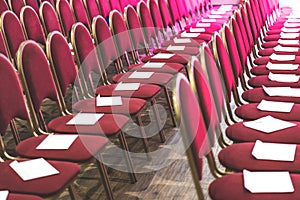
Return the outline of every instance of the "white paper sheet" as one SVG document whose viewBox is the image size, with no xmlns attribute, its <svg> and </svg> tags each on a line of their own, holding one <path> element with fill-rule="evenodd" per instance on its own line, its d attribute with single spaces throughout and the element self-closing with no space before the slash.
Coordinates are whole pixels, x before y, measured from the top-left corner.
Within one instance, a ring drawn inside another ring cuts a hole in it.
<svg viewBox="0 0 300 200">
<path fill-rule="evenodd" d="M 294 161 L 296 150 L 296 144 L 287 144 L 275 143 L 271 143 L 263 142 L 259 140 L 257 140 L 252 151 L 252 155 L 257 159 L 262 160 L 266 160 L 285 161 L 290 162 Z"/>
<path fill-rule="evenodd" d="M 221 5 L 218 10 L 221 10 L 228 11 L 232 10 L 232 5 Z"/>
<path fill-rule="evenodd" d="M 142 67 L 143 68 L 154 68 L 159 69 L 157 68 L 161 68 L 167 63 L 161 62 L 149 62 L 145 63 Z"/>
<path fill-rule="evenodd" d="M 193 28 L 191 27 L 189 31 L 192 33 L 201 33 L 206 31 L 205 28 Z"/>
<path fill-rule="evenodd" d="M 173 40 L 175 44 L 176 44 L 191 43 L 191 39 L 187 38 L 179 38 L 175 37 Z"/>
<path fill-rule="evenodd" d="M 202 28 L 206 28 L 211 27 L 211 23 L 209 23 L 197 22 L 196 27 Z"/>
<path fill-rule="evenodd" d="M 273 171 L 261 172 L 252 172 L 245 169 L 243 171 L 244 187 L 252 193 L 289 193 L 294 192 L 294 189 L 293 184 L 291 180 L 289 172 L 283 171 L 277 172 Z"/>
<path fill-rule="evenodd" d="M 0 191 L 0 200 L 6 200 L 8 196 L 9 192 L 8 190 L 2 190 L 4 191 Z"/>
<path fill-rule="evenodd" d="M 105 114 L 101 113 L 77 113 L 72 119 L 65 124 L 69 125 L 93 125 Z"/>
<path fill-rule="evenodd" d="M 177 46 L 169 45 L 166 50 L 171 51 L 183 51 L 185 48 L 185 46 Z"/>
<path fill-rule="evenodd" d="M 270 70 L 297 70 L 299 66 L 298 64 L 272 64 L 270 61 L 268 64 L 267 62 L 266 68 Z"/>
<path fill-rule="evenodd" d="M 176 54 L 166 53 L 159 53 L 151 57 L 154 59 L 169 59 Z"/>
<path fill-rule="evenodd" d="M 295 16 L 291 15 L 292 16 L 289 16 L 287 21 L 285 22 L 290 23 L 300 23 L 300 19 L 296 17 L 295 19 Z"/>
<path fill-rule="evenodd" d="M 297 47 L 283 47 L 279 45 L 275 47 L 274 50 L 280 52 L 298 52 L 299 50 L 299 48 Z"/>
<path fill-rule="evenodd" d="M 293 23 L 285 22 L 284 25 L 284 27 L 291 28 L 293 28 L 300 27 L 300 23 Z"/>
<path fill-rule="evenodd" d="M 155 73 L 153 72 L 140 72 L 136 71 L 132 73 L 128 78 L 133 79 L 148 79 Z"/>
<path fill-rule="evenodd" d="M 287 40 L 279 39 L 278 42 L 279 44 L 284 45 L 299 45 L 299 40 Z"/>
<path fill-rule="evenodd" d="M 300 28 L 290 28 L 284 27 L 280 30 L 286 33 L 299 33 L 300 32 Z"/>
<path fill-rule="evenodd" d="M 206 16 L 211 19 L 219 19 L 223 17 L 220 15 L 215 15 L 211 14 L 211 15 Z"/>
<path fill-rule="evenodd" d="M 270 133 L 281 130 L 296 126 L 296 124 L 290 122 L 275 118 L 269 115 L 267 116 L 265 116 L 256 120 L 245 122 L 243 122 L 243 125 L 246 127 L 263 132 L 264 133 Z"/>
<path fill-rule="evenodd" d="M 115 91 L 135 91 L 139 89 L 140 85 L 140 83 L 125 83 L 122 82 L 118 83 L 117 87 L 116 85 Z"/>
<path fill-rule="evenodd" d="M 283 87 L 268 87 L 262 86 L 264 91 L 270 96 L 277 96 L 294 97 L 300 97 L 300 88 Z"/>
<path fill-rule="evenodd" d="M 122 105 L 122 100 L 121 96 L 104 97 L 101 97 L 99 94 L 96 98 L 96 106 L 100 106 L 98 107 L 105 106 L 118 106 Z"/>
<path fill-rule="evenodd" d="M 294 103 L 288 102 L 280 102 L 272 101 L 262 100 L 258 105 L 257 107 L 259 110 L 273 112 L 282 112 L 287 113 L 291 112 L 292 109 L 294 105 Z"/>
<path fill-rule="evenodd" d="M 283 33 L 283 31 L 280 35 L 280 38 L 287 39 L 294 39 L 298 37 L 299 37 L 299 33 Z"/>
<path fill-rule="evenodd" d="M 294 61 L 296 57 L 294 56 L 296 55 L 279 55 L 274 53 L 270 56 L 270 60 L 271 59 L 275 61 Z"/>
<path fill-rule="evenodd" d="M 216 19 L 202 18 L 201 21 L 206 23 L 217 22 L 217 20 Z"/>
<path fill-rule="evenodd" d="M 59 171 L 54 168 L 53 166 L 44 159 L 42 158 L 37 158 L 39 159 L 35 159 L 21 162 L 16 161 L 16 160 L 10 163 L 10 167 L 25 181 L 52 175 L 59 174 Z"/>
<path fill-rule="evenodd" d="M 211 14 L 216 15 L 222 15 L 226 14 L 226 11 L 222 10 L 211 10 Z"/>
<path fill-rule="evenodd" d="M 201 33 L 188 33 L 185 31 L 181 33 L 181 37 L 192 38 L 198 37 L 200 34 Z"/>
<path fill-rule="evenodd" d="M 70 134 L 67 135 L 63 134 L 50 134 L 52 135 L 48 135 L 36 148 L 37 149 L 44 150 L 48 149 L 49 150 L 56 149 L 65 150 L 69 149 L 69 148 L 74 142 L 77 139 L 78 135 L 74 135 Z"/>
<path fill-rule="evenodd" d="M 295 83 L 299 81 L 299 76 L 297 76 L 294 74 L 274 74 L 271 72 L 269 72 L 268 78 L 272 81 L 280 82 L 289 83 Z"/>
</svg>

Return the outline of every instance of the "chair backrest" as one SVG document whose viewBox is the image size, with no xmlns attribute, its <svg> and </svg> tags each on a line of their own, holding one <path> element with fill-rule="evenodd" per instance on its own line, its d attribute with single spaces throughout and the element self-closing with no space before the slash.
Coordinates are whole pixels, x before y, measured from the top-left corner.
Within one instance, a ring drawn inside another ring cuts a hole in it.
<svg viewBox="0 0 300 200">
<path fill-rule="evenodd" d="M 180 21 L 180 17 L 181 19 L 177 3 L 177 0 L 168 0 L 169 10 L 170 13 L 172 18 L 173 24 L 174 24 L 178 21 Z"/>
<path fill-rule="evenodd" d="M 162 18 L 164 26 L 165 29 L 169 27 L 172 28 L 173 28 L 174 24 L 172 20 L 171 15 L 169 9 L 165 0 L 158 0 L 158 4 L 159 8 Z"/>
<path fill-rule="evenodd" d="M 130 1 L 128 0 L 119 0 L 119 3 L 122 11 L 124 11 L 125 7 L 128 5 L 130 5 Z"/>
<path fill-rule="evenodd" d="M 3 32 L 3 35 L 7 43 L 7 47 L 9 51 L 10 58 L 11 58 L 13 62 L 14 58 L 15 60 L 16 54 L 21 43 L 26 40 L 24 32 L 21 24 L 17 16 L 11 11 L 5 11 L 1 16 L 1 23 L 0 23 L 2 27 L 1 28 Z"/>
<path fill-rule="evenodd" d="M 74 14 L 77 21 L 77 22 L 81 22 L 82 23 L 90 30 L 91 25 L 86 12 L 83 2 L 80 0 L 81 1 L 75 0 L 70 0 L 70 5 L 72 9 Z"/>
<path fill-rule="evenodd" d="M 23 1 L 24 0 L 8 0 L 8 4 L 10 8 L 10 10 L 11 10 L 18 16 L 16 17 L 20 17 L 20 13 L 23 6 L 24 7 L 25 5 Z"/>
<path fill-rule="evenodd" d="M 91 25 L 92 22 L 94 17 L 98 16 L 99 14 L 100 16 L 100 12 L 98 6 L 99 8 L 97 1 L 98 0 L 84 0 L 83 2 L 87 12 L 89 19 Z"/>
<path fill-rule="evenodd" d="M 1 15 L 4 11 L 9 10 L 9 8 L 5 0 L 0 0 L 0 17 Z"/>
<path fill-rule="evenodd" d="M 148 5 L 152 18 L 153 21 L 155 26 L 158 30 L 160 29 L 164 29 L 164 26 L 161 13 L 160 12 L 159 8 L 155 0 L 149 0 L 148 3 Z"/>
<path fill-rule="evenodd" d="M 258 39 L 259 35 L 258 25 L 256 23 L 255 18 L 248 2 L 246 2 L 245 5 L 247 13 L 247 17 L 246 15 L 244 21 L 247 20 L 249 20 L 250 28 L 251 28 L 254 39 L 255 42 Z"/>
<path fill-rule="evenodd" d="M 24 84 L 23 84 L 27 99 L 27 101 L 32 103 L 35 112 L 38 113 L 44 100 L 48 98 L 54 101 L 58 101 L 58 97 L 53 78 L 50 69 L 49 63 L 45 54 L 39 45 L 35 42 L 31 40 L 27 40 L 20 45 L 17 56 L 17 64 L 19 73 L 22 80 Z"/>
<path fill-rule="evenodd" d="M 0 31 L 0 53 L 7 57 L 8 58 L 10 58 L 8 50 L 6 44 L 5 40 L 3 36 L 2 31 Z"/>
<path fill-rule="evenodd" d="M 24 0 L 24 2 L 27 6 L 31 6 L 35 11 L 37 14 L 39 12 L 39 8 L 38 1 L 36 0 Z"/>
<path fill-rule="evenodd" d="M 73 85 L 77 76 L 77 71 L 73 58 L 72 54 L 67 41 L 63 35 L 59 32 L 55 31 L 51 33 L 50 33 L 47 39 L 47 44 L 46 49 L 48 60 L 49 58 L 51 68 L 54 75 L 54 79 L 59 86 L 61 92 L 64 97 L 66 96 L 68 87 L 71 83 Z"/>
<path fill-rule="evenodd" d="M 21 13 L 20 20 L 23 26 L 27 36 L 27 38 L 35 41 L 43 45 L 47 44 L 46 43 L 46 39 L 45 36 L 44 31 L 39 18 L 37 14 L 33 8 L 29 6 L 26 6 L 22 8 Z"/>
<path fill-rule="evenodd" d="M 58 31 L 61 32 L 61 28 L 60 25 L 56 12 L 54 8 L 49 2 L 45 1 L 41 4 L 39 12 L 40 18 L 42 22 L 45 33 L 47 36 L 50 32 L 54 31 Z"/>
<path fill-rule="evenodd" d="M 40 0 L 41 5 L 43 2 L 48 2 L 53 6 L 55 6 L 55 4 L 54 0 Z"/>
<path fill-rule="evenodd" d="M 123 11 L 121 8 L 120 2 L 117 0 L 109 0 L 111 10 L 116 10 L 120 12 L 124 12 Z"/>
<path fill-rule="evenodd" d="M 56 9 L 57 13 L 61 26 L 63 33 L 67 38 L 69 38 L 72 26 L 75 22 L 75 19 L 72 10 L 68 1 L 66 0 L 58 0 L 56 5 Z"/>
<path fill-rule="evenodd" d="M 0 124 L 0 135 L 4 135 L 9 124 L 14 118 L 20 118 L 26 120 L 30 119 L 29 118 L 23 95 L 23 91 L 20 85 L 17 74 L 11 62 L 2 54 L 0 54 L 0 92 L 1 96 L 0 101 L 0 113 L 1 117 Z"/>
<path fill-rule="evenodd" d="M 254 44 L 254 40 L 252 35 L 251 28 L 249 22 L 246 18 L 246 14 L 243 6 L 242 8 L 241 6 L 240 11 L 240 15 L 238 12 L 236 15 L 237 24 L 238 24 L 242 34 L 243 37 L 244 35 L 244 40 L 247 45 L 245 46 L 246 48 L 247 53 L 250 54 L 252 48 Z"/>
<path fill-rule="evenodd" d="M 190 14 L 191 15 L 193 14 L 194 10 L 192 7 L 192 3 L 188 0 L 184 1 L 186 0 L 176 0 L 177 4 L 177 7 L 179 16 L 179 20 L 183 18 L 188 18 Z M 170 6 L 171 8 L 171 3 Z"/>
<path fill-rule="evenodd" d="M 101 15 L 108 21 L 109 14 L 111 10 L 110 5 L 108 1 L 109 0 L 98 0 L 99 8 L 101 12 Z"/>
<path fill-rule="evenodd" d="M 86 27 L 81 23 L 77 23 L 73 25 L 71 33 L 71 41 L 73 45 L 76 59 L 79 70 L 83 75 L 85 80 L 88 87 L 92 87 L 92 89 L 94 89 L 94 85 L 91 81 L 91 73 L 93 72 L 100 75 L 100 78 L 102 74 L 101 72 L 101 68 L 99 59 L 97 55 L 97 50 L 93 43 L 91 35 Z M 99 82 L 99 78 L 97 81 Z M 85 87 L 84 84 L 83 87 Z"/>
</svg>

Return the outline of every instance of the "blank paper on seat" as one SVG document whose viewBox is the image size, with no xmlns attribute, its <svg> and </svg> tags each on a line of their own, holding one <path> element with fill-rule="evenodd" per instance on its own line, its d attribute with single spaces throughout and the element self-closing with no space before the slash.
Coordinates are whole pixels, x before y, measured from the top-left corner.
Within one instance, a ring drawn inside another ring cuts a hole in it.
<svg viewBox="0 0 300 200">
<path fill-rule="evenodd" d="M 266 94 L 270 96 L 277 96 L 294 97 L 300 97 L 300 88 L 283 87 L 270 87 L 262 86 L 263 89 Z"/>
<path fill-rule="evenodd" d="M 288 39 L 293 39 L 299 37 L 300 34 L 298 33 L 283 33 L 283 31 L 280 35 L 281 38 Z"/>
<path fill-rule="evenodd" d="M 284 25 L 284 27 L 291 28 L 293 28 L 300 27 L 300 23 L 293 23 L 285 22 Z"/>
<path fill-rule="evenodd" d="M 216 15 L 210 14 L 212 15 L 208 15 L 208 18 L 215 19 L 217 19 L 224 18 L 220 15 Z"/>
<path fill-rule="evenodd" d="M 201 34 L 199 33 L 188 33 L 185 31 L 181 33 L 181 37 L 194 38 L 199 36 Z"/>
<path fill-rule="evenodd" d="M 300 28 L 290 28 L 284 27 L 280 30 L 286 33 L 299 33 L 300 32 Z"/>
<path fill-rule="evenodd" d="M 105 114 L 101 113 L 77 113 L 72 119 L 65 124 L 69 125 L 93 125 Z"/>
<path fill-rule="evenodd" d="M 226 11 L 225 11 L 221 9 L 222 10 L 211 10 L 211 14 L 216 15 L 222 15 L 226 14 Z"/>
<path fill-rule="evenodd" d="M 52 175 L 59 174 L 59 171 L 57 170 L 49 163 L 44 159 L 42 158 L 37 158 L 39 159 L 35 159 L 21 162 L 16 161 L 16 160 L 10 163 L 10 167 L 22 178 L 22 180 L 26 181 L 34 179 L 48 176 Z"/>
<path fill-rule="evenodd" d="M 289 172 L 285 171 L 275 172 L 276 171 L 260 172 L 252 172 L 245 169 L 243 171 L 244 187 L 252 193 L 289 193 L 294 192 L 294 189 Z"/>
<path fill-rule="evenodd" d="M 4 191 L 0 191 L 0 200 L 6 200 L 8 196 L 9 192 L 8 190 L 2 190 Z"/>
<path fill-rule="evenodd" d="M 284 45 L 299 45 L 299 40 L 287 40 L 279 39 L 278 42 L 279 44 Z"/>
<path fill-rule="evenodd" d="M 171 51 L 179 51 L 177 50 L 181 51 L 185 49 L 185 46 L 177 46 L 169 45 L 166 50 Z"/>
<path fill-rule="evenodd" d="M 115 91 L 134 91 L 139 89 L 140 85 L 140 83 L 125 83 L 121 82 L 119 83 L 118 83 L 115 89 Z"/>
<path fill-rule="evenodd" d="M 206 28 L 192 28 L 192 26 L 189 30 L 189 32 L 194 33 L 199 33 L 207 31 L 204 29 Z"/>
<path fill-rule="evenodd" d="M 275 61 L 294 61 L 296 57 L 294 56 L 296 55 L 279 55 L 274 53 L 270 56 L 270 60 L 271 59 Z"/>
<path fill-rule="evenodd" d="M 259 140 L 257 140 L 252 151 L 252 155 L 257 159 L 263 160 L 267 160 L 286 161 L 290 162 L 294 161 L 295 157 L 296 149 L 296 144 L 287 144 L 275 143 L 271 143 L 263 142 Z"/>
<path fill-rule="evenodd" d="M 212 22 L 216 22 L 217 20 L 216 19 L 202 18 L 201 21 L 204 22 L 208 23 Z"/>
<path fill-rule="evenodd" d="M 104 97 L 101 97 L 99 94 L 96 98 L 96 106 L 100 106 L 98 107 L 105 106 L 117 106 L 122 105 L 122 100 L 121 96 Z"/>
<path fill-rule="evenodd" d="M 157 68 L 155 69 L 160 68 L 161 68 L 167 63 L 161 62 L 149 62 L 145 63 L 142 67 L 143 68 Z"/>
<path fill-rule="evenodd" d="M 260 131 L 266 133 L 270 133 L 281 130 L 296 126 L 296 124 L 290 122 L 275 118 L 271 116 L 266 116 L 256 120 L 245 122 L 243 122 L 243 125 L 246 127 Z"/>
<path fill-rule="evenodd" d="M 155 73 L 153 72 L 140 72 L 136 71 L 132 73 L 128 78 L 133 79 L 148 79 Z"/>
<path fill-rule="evenodd" d="M 209 23 L 197 22 L 196 25 L 196 27 L 202 27 L 206 28 L 211 26 L 211 23 Z"/>
<path fill-rule="evenodd" d="M 275 47 L 274 50 L 280 52 L 298 52 L 299 50 L 299 48 L 297 47 L 283 47 L 279 45 Z"/>
<path fill-rule="evenodd" d="M 159 59 L 169 59 L 176 54 L 166 53 L 159 53 L 155 55 L 150 58 Z"/>
<path fill-rule="evenodd" d="M 268 64 L 267 62 L 266 68 L 270 70 L 297 70 L 299 66 L 298 64 L 274 64 L 270 62 Z"/>
<path fill-rule="evenodd" d="M 43 150 L 47 149 L 49 150 L 54 149 L 67 150 L 73 143 L 76 139 L 77 139 L 78 135 L 74 135 L 70 134 L 67 135 L 63 134 L 53 134 L 49 135 L 35 148 L 40 150 L 45 149 Z"/>
<path fill-rule="evenodd" d="M 268 76 L 268 78 L 272 81 L 282 82 L 289 83 L 295 83 L 299 81 L 299 76 L 297 76 L 294 74 L 273 74 L 271 71 Z"/>
<path fill-rule="evenodd" d="M 191 43 L 191 39 L 187 38 L 179 38 L 175 37 L 173 40 L 175 44 L 190 43 Z"/>
<path fill-rule="evenodd" d="M 292 109 L 294 105 L 294 103 L 288 102 L 280 102 L 272 101 L 262 100 L 257 107 L 259 110 L 273 112 L 283 112 L 287 113 L 291 112 Z"/>
</svg>

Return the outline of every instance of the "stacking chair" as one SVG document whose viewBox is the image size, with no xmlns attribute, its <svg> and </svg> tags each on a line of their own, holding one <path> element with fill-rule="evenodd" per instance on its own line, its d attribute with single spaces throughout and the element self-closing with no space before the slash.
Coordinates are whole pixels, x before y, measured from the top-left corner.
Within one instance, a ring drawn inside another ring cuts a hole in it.
<svg viewBox="0 0 300 200">
<path fill-rule="evenodd" d="M 46 39 L 42 25 L 40 21 L 39 17 L 33 8 L 29 6 L 26 6 L 22 8 L 20 15 L 20 20 L 26 33 L 27 39 L 33 40 L 40 44 L 43 49 L 45 49 Z"/>
<path fill-rule="evenodd" d="M 24 8 L 25 4 L 24 4 L 23 0 L 9 0 L 8 3 L 8 4 L 10 8 L 10 10 L 14 12 L 19 19 L 20 16 L 20 12 L 23 6 Z"/>
<path fill-rule="evenodd" d="M 101 14 L 100 13 L 99 7 L 97 1 L 98 0 L 84 0 L 83 2 L 87 13 L 88 15 L 90 24 L 92 24 L 93 18 Z"/>
<path fill-rule="evenodd" d="M 65 37 L 69 40 L 70 36 L 70 34 L 72 26 L 75 22 L 74 16 L 69 3 L 67 0 L 58 0 L 56 6 L 56 11 L 61 25 L 62 31 Z"/>
<path fill-rule="evenodd" d="M 5 0 L 1 0 L 0 3 L 0 17 L 1 15 L 4 11 L 9 10 L 9 8 Z"/>
<path fill-rule="evenodd" d="M 182 76 L 177 76 L 174 86 L 173 98 L 176 112 L 176 118 L 180 126 L 180 133 L 185 146 L 188 159 L 197 193 L 199 199 L 204 199 L 203 192 L 199 181 L 203 178 L 203 157 L 207 157 L 210 163 L 210 145 L 206 133 L 206 129 L 198 102 L 187 80 Z M 244 188 L 243 179 L 243 173 L 235 173 L 233 174 L 229 174 L 216 179 L 210 184 L 208 189 L 210 197 L 214 199 L 264 199 L 268 198 L 273 199 L 287 199 L 296 198 L 298 191 L 297 192 L 298 185 L 297 180 L 300 176 L 295 174 L 291 174 L 292 181 L 295 189 L 294 193 L 280 193 L 256 194 L 250 192 Z M 199 120 L 191 120 L 196 118 Z"/>
<path fill-rule="evenodd" d="M 35 130 L 37 134 L 41 134 L 48 130 L 56 133 L 103 136 L 119 136 L 122 146 L 125 150 L 124 155 L 122 155 L 128 168 L 132 183 L 136 181 L 135 176 L 128 153 L 128 149 L 122 130 L 129 120 L 126 116 L 114 114 L 115 115 L 105 114 L 98 120 L 98 122 L 92 125 L 68 125 L 67 122 L 71 120 L 76 114 L 68 114 L 63 113 L 63 106 L 60 102 L 58 95 L 60 91 L 56 89 L 47 58 L 42 49 L 33 41 L 30 40 L 23 43 L 19 50 L 18 57 L 18 64 L 20 76 L 23 84 L 27 102 L 30 104 L 29 110 L 32 116 L 37 118 L 36 123 L 33 124 Z M 47 126 L 45 120 L 44 116 L 41 110 L 43 103 L 43 101 L 47 98 L 57 102 L 61 116 L 51 119 Z"/>
<path fill-rule="evenodd" d="M 81 22 L 82 23 L 90 30 L 91 30 L 91 24 L 88 17 L 87 13 L 84 6 L 83 1 L 73 0 L 71 0 L 70 3 L 70 5 L 72 9 L 75 16 L 77 22 Z"/>
<path fill-rule="evenodd" d="M 31 6 L 38 15 L 39 12 L 39 8 L 38 1 L 36 0 L 24 0 L 25 5 L 30 6 Z"/>
<path fill-rule="evenodd" d="M 108 0 L 98 0 L 99 7 L 101 15 L 107 20 L 108 23 L 109 14 L 111 9 L 109 4 Z"/>
<path fill-rule="evenodd" d="M 5 11 L 1 16 L 1 29 L 3 34 L 4 40 L 5 38 L 7 48 L 9 53 L 8 55 L 13 64 L 14 63 L 15 63 L 16 54 L 20 44 L 24 41 L 26 40 L 24 31 L 21 24 L 17 16 L 11 11 Z"/>
<path fill-rule="evenodd" d="M 40 6 L 39 12 L 40 18 L 41 21 L 44 29 L 45 34 L 47 35 L 51 32 L 56 30 L 57 31 L 62 32 L 58 18 L 55 10 L 51 3 L 47 2 L 49 1 L 44 1 Z"/>
<path fill-rule="evenodd" d="M 2 179 L 0 185 L 1 190 L 8 190 L 15 193 L 34 194 L 43 197 L 45 197 L 57 194 L 71 183 L 80 171 L 79 165 L 72 163 L 64 162 L 50 161 L 48 162 L 59 171 L 59 174 L 43 178 L 35 179 L 27 182 L 22 180 L 12 169 L 9 165 L 12 161 L 8 160 L 4 161 L 1 157 L 0 167 L 0 171 Z M 0 55 L 1 69 L 1 80 L 2 82 L 0 91 L 4 93 L 6 98 L 2 98 L 0 104 L 1 113 L 3 113 L 1 123 L 0 125 L 1 137 L 5 135 L 8 125 L 12 122 L 14 118 L 20 118 L 26 120 L 30 120 L 30 117 L 26 108 L 22 90 L 20 86 L 18 78 L 14 68 L 9 60 L 2 54 Z M 10 157 L 2 144 L 2 153 L 9 158 L 13 158 L 22 161 L 22 158 Z M 71 199 L 73 197 L 72 190 L 70 190 Z M 42 155 L 48 155 L 45 151 Z M 68 188 L 71 189 L 71 184 Z M 36 157 L 41 157 L 41 153 L 40 155 Z"/>
</svg>

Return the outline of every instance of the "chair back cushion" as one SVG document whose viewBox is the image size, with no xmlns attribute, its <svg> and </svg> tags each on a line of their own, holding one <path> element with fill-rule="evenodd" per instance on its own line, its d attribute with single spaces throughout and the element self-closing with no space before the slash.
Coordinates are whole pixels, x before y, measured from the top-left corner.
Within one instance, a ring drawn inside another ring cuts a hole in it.
<svg viewBox="0 0 300 200">
<path fill-rule="evenodd" d="M 63 31 L 64 35 L 68 38 L 69 38 L 72 26 L 75 22 L 75 21 L 69 2 L 66 0 L 59 0 L 56 7 L 58 15 Z"/>
<path fill-rule="evenodd" d="M 45 31 L 47 35 L 51 32 L 53 31 L 57 31 L 61 32 L 61 29 L 59 21 L 55 10 L 51 4 L 49 2 L 45 1 L 41 4 L 40 9 L 40 17 L 44 27 Z"/>
</svg>

